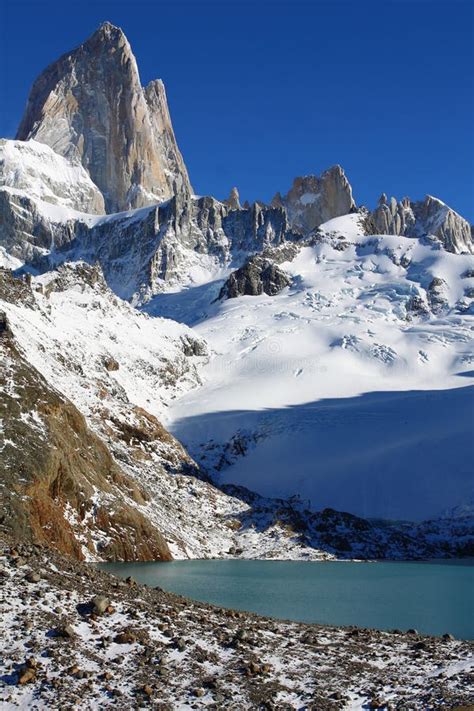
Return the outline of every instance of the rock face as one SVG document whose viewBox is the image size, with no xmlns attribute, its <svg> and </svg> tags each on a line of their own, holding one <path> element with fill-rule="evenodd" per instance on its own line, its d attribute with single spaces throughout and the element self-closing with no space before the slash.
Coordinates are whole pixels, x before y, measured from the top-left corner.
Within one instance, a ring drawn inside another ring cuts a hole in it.
<svg viewBox="0 0 474 711">
<path fill-rule="evenodd" d="M 471 231 L 471 227 L 465 219 L 437 198 L 427 195 L 424 200 L 413 204 L 413 209 L 416 219 L 416 229 L 418 236 L 422 234 L 433 235 L 439 239 L 447 251 L 458 253 L 474 251 Z"/>
<path fill-rule="evenodd" d="M 138 210 L 130 214 L 121 214 L 99 219 L 86 216 L 54 215 L 44 210 L 44 204 L 31 199 L 24 194 L 0 190 L 0 245 L 11 255 L 44 272 L 59 262 L 86 259 L 89 263 L 99 262 L 109 285 L 119 295 L 127 299 L 143 300 L 169 286 L 188 284 L 196 265 L 211 272 L 232 263 L 239 267 L 250 254 L 261 252 L 269 246 L 277 246 L 292 238 L 285 209 L 263 206 L 257 203 L 246 209 L 236 209 L 209 197 L 196 199 L 182 192 L 163 204 Z"/>
<path fill-rule="evenodd" d="M 233 187 L 230 192 L 229 198 L 227 199 L 226 203 L 231 209 L 236 210 L 241 209 L 240 198 L 239 192 L 237 187 Z"/>
<path fill-rule="evenodd" d="M 373 226 L 375 234 L 393 234 L 404 235 L 415 227 L 415 218 L 409 198 L 404 198 L 399 202 L 393 197 L 388 201 L 385 192 L 380 197 L 377 208 L 372 213 Z"/>
<path fill-rule="evenodd" d="M 377 207 L 371 214 L 371 228 L 375 234 L 394 234 L 412 237 L 432 236 L 437 238 L 442 244 L 446 250 L 455 253 L 470 253 L 474 252 L 471 227 L 467 221 L 437 198 L 427 195 L 423 201 L 413 202 L 407 197 L 398 202 L 393 196 L 388 202 L 386 194 L 382 194 Z"/>
<path fill-rule="evenodd" d="M 33 264 L 42 257 L 55 249 L 60 249 L 71 242 L 81 226 L 86 230 L 86 224 L 61 211 L 55 214 L 43 209 L 44 203 L 31 199 L 26 193 L 8 188 L 0 189 L 0 246 L 4 248 L 8 254 L 28 264 Z"/>
<path fill-rule="evenodd" d="M 121 30 L 106 22 L 83 44 L 48 67 L 34 82 L 17 136 L 21 140 L 34 139 L 49 146 L 56 152 L 77 164 L 82 164 L 103 195 L 107 211 L 114 212 L 142 206 L 165 200 L 181 190 L 191 191 L 188 175 L 176 142 L 169 114 L 163 82 L 157 80 L 142 89 L 136 62 L 127 39 Z"/>
<path fill-rule="evenodd" d="M 313 175 L 295 178 L 292 187 L 286 196 L 281 196 L 278 192 L 273 199 L 272 205 L 286 208 L 292 229 L 304 235 L 308 234 L 320 225 L 331 219 L 347 214 L 355 209 L 355 203 L 352 196 L 352 189 L 341 166 L 336 165 L 326 171 L 319 177 Z"/>
<path fill-rule="evenodd" d="M 0 356 L 4 365 L 0 374 L 0 414 L 3 424 L 0 434 L 0 447 L 2 454 L 0 461 L 0 496 L 2 503 L 0 526 L 17 540 L 49 544 L 61 551 L 80 559 L 93 550 L 92 540 L 97 537 L 102 541 L 101 550 L 103 557 L 111 559 L 172 559 L 169 550 L 161 534 L 137 508 L 146 501 L 146 494 L 126 476 L 114 460 L 105 444 L 87 427 L 84 418 L 74 406 L 50 386 L 41 375 L 25 358 L 17 347 L 12 333 L 0 333 Z M 4 292 L 14 277 L 3 272 L 0 279 Z M 82 521 L 81 536 L 76 535 L 74 521 Z"/>
<path fill-rule="evenodd" d="M 103 196 L 86 171 L 81 165 L 73 165 L 46 145 L 33 140 L 26 142 L 0 139 L 0 188 L 10 188 L 14 190 L 23 191 L 31 198 L 86 213 L 103 214 L 105 209 Z"/>
<path fill-rule="evenodd" d="M 271 208 L 255 204 L 247 209 L 234 209 L 210 197 L 192 199 L 178 195 L 166 203 L 144 211 L 138 216 L 111 221 L 107 220 L 87 231 L 81 239 L 81 251 L 91 254 L 101 263 L 107 281 L 114 291 L 124 298 L 141 301 L 169 286 L 189 284 L 190 276 L 197 265 L 212 272 L 230 264 L 241 265 L 249 254 L 261 252 L 267 247 L 281 244 L 289 237 L 290 233 L 286 212 L 280 208 Z M 66 251 L 62 258 L 68 258 Z"/>
<path fill-rule="evenodd" d="M 9 269 L 0 269 L 0 440 L 0 530 L 5 529 L 18 540 L 42 541 L 74 556 L 107 559 L 169 559 L 171 555 L 166 541 L 182 541 L 175 523 L 186 492 L 175 502 L 169 489 L 182 487 L 181 480 L 200 471 L 182 446 L 168 433 L 156 416 L 130 401 L 120 382 L 122 374 L 134 394 L 148 381 L 153 392 L 155 406 L 170 393 L 198 382 L 194 360 L 206 354 L 205 343 L 195 337 L 191 330 L 170 321 L 152 320 L 116 298 L 107 287 L 99 267 L 78 263 L 61 266 L 59 270 L 41 278 L 15 277 Z M 133 345 L 134 334 L 139 334 L 140 347 Z M 57 343 L 51 329 L 61 334 Z"/>
<path fill-rule="evenodd" d="M 245 295 L 259 295 L 264 293 L 271 296 L 277 294 L 284 288 L 291 284 L 291 278 L 273 262 L 259 256 L 253 256 L 242 267 L 231 274 L 222 288 L 219 297 L 220 299 L 227 298 L 234 298 Z"/>
</svg>

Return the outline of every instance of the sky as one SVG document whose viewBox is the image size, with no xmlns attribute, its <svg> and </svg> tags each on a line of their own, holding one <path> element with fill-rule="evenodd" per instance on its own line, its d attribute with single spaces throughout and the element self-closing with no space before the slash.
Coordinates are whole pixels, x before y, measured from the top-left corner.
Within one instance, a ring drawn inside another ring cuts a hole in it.
<svg viewBox="0 0 474 711">
<path fill-rule="evenodd" d="M 353 0 L 273 1 L 258 0 L 185 2 L 180 0 L 48 1 L 0 0 L 0 137 L 14 137 L 32 82 L 45 66 L 86 39 L 105 19 L 122 27 L 137 58 L 143 85 L 157 77 L 165 82 L 175 132 L 196 193 L 224 198 L 235 184 L 243 199 L 269 201 L 276 191 L 287 192 L 295 176 L 321 172 L 337 162 L 343 166 L 352 185 L 357 203 L 373 207 L 381 193 L 420 200 L 427 193 L 437 196 L 474 223 L 473 63 L 473 2 L 469 0 Z"/>
</svg>

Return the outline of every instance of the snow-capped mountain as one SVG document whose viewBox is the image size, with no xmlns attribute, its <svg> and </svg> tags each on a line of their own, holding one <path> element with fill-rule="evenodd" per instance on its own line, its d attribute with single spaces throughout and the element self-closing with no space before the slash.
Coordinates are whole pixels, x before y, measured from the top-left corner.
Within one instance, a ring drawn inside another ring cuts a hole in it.
<svg viewBox="0 0 474 711">
<path fill-rule="evenodd" d="M 64 55 L 40 74 L 33 85 L 25 112 L 16 136 L 21 140 L 34 139 L 49 146 L 75 164 L 82 164 L 103 195 L 108 212 L 138 207 L 169 198 L 179 189 L 190 191 L 189 178 L 175 139 L 168 108 L 164 86 L 160 80 L 152 81 L 145 89 L 141 85 L 137 64 L 127 39 L 121 29 L 106 21 L 89 39 L 76 49 Z"/>
<path fill-rule="evenodd" d="M 357 206 L 349 180 L 340 166 L 296 179 L 286 196 L 276 195 L 271 204 L 242 205 L 235 187 L 226 201 L 194 195 L 174 137 L 162 83 L 154 82 L 143 90 L 131 48 L 121 30 L 107 22 L 82 45 L 53 64 L 35 81 L 16 141 L 0 141 L 0 355 L 5 366 L 0 386 L 1 442 L 7 512 L 1 525 L 88 558 L 245 556 L 250 557 L 407 557 L 465 553 L 471 550 L 472 526 L 468 517 L 440 516 L 448 508 L 454 509 L 472 497 L 472 333 L 474 271 L 471 229 L 466 221 L 438 199 L 428 196 L 420 202 L 381 199 L 374 212 Z M 373 518 L 429 523 L 381 523 Z M 18 444 L 26 437 L 32 445 L 25 451 Z"/>
</svg>

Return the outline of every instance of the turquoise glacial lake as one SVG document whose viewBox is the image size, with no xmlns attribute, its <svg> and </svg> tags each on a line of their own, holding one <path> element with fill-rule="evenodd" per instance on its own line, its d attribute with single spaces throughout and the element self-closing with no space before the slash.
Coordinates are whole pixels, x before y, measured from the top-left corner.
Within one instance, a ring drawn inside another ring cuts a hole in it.
<svg viewBox="0 0 474 711">
<path fill-rule="evenodd" d="M 474 559 L 456 561 L 355 563 L 351 562 L 314 562 L 227 560 L 205 560 L 139 563 L 100 563 L 100 568 L 121 577 L 131 576 L 139 582 L 204 602 L 288 620 L 335 625 L 354 625 L 379 629 L 415 629 L 426 634 L 439 635 L 448 632 L 461 639 L 474 639 Z"/>
</svg>

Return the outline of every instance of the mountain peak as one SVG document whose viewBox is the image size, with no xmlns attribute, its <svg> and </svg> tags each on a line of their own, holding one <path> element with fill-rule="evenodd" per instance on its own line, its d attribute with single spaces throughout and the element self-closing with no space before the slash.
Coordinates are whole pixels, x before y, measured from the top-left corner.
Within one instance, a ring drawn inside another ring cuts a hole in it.
<svg viewBox="0 0 474 711">
<path fill-rule="evenodd" d="M 175 139 L 163 84 L 158 79 L 145 90 L 141 85 L 136 61 L 127 38 L 121 29 L 107 21 L 102 24 L 81 46 L 62 56 L 39 76 L 33 85 L 25 112 L 17 134 L 19 140 L 33 139 L 50 146 L 53 150 L 76 164 L 82 164 L 103 195 L 107 211 L 114 212 L 161 202 L 170 198 L 179 190 L 191 191 L 188 175 Z"/>
<path fill-rule="evenodd" d="M 109 21 L 104 21 L 98 28 L 95 32 L 100 33 L 105 36 L 110 36 L 117 33 L 124 35 L 123 30 Z"/>
<path fill-rule="evenodd" d="M 131 47 L 125 34 L 121 28 L 112 24 L 111 22 L 105 20 L 81 46 L 82 48 L 99 43 L 101 44 L 113 46 L 127 46 L 131 54 Z"/>
<path fill-rule="evenodd" d="M 278 194 L 273 198 L 272 205 L 282 204 L 287 210 L 292 227 L 303 234 L 307 234 L 328 220 L 349 213 L 356 207 L 352 194 L 352 189 L 341 165 L 334 165 L 325 171 L 319 176 L 313 174 L 296 177 L 289 192 L 284 196 Z"/>
</svg>

